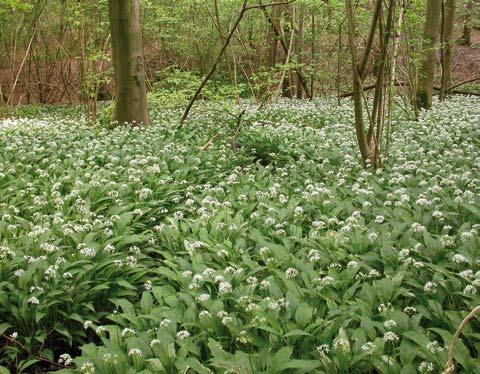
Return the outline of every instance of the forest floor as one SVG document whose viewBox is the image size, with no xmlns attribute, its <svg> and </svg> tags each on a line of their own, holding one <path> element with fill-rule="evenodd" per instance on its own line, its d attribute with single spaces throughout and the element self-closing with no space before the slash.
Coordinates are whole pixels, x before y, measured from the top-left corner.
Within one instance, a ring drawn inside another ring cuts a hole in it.
<svg viewBox="0 0 480 374">
<path fill-rule="evenodd" d="M 0 372 L 63 368 L 65 373 L 177 373 L 182 372 L 279 373 L 413 373 L 442 372 L 452 336 L 467 312 L 480 304 L 480 99 L 454 96 L 414 121 L 400 111 L 394 113 L 389 154 L 381 171 L 362 169 L 353 130 L 353 113 L 350 101 L 283 101 L 259 111 L 249 103 L 232 111 L 246 111 L 241 124 L 219 104 L 199 105 L 183 128 L 178 128 L 179 111 L 151 108 L 153 126 L 109 129 L 88 125 L 71 107 L 43 109 L 32 118 L 0 120 Z M 455 351 L 456 365 L 468 372 L 480 372 L 478 322 L 467 325 Z"/>
<path fill-rule="evenodd" d="M 454 82 L 460 82 L 480 76 L 480 30 L 473 29 L 471 39 L 472 42 L 471 46 L 456 46 L 455 51 L 453 71 Z"/>
</svg>

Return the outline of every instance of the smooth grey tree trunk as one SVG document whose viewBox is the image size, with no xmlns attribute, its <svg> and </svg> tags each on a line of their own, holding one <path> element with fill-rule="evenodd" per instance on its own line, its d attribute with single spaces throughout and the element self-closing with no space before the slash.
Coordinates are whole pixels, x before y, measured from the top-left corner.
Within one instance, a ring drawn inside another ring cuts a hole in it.
<svg viewBox="0 0 480 374">
<path fill-rule="evenodd" d="M 419 72 L 419 79 L 417 91 L 417 109 L 430 109 L 432 105 L 432 96 L 435 74 L 436 58 L 436 53 L 441 22 L 441 16 L 442 0 L 427 0 L 426 9 L 426 16 L 424 28 L 421 62 Z"/>
<path fill-rule="evenodd" d="M 108 0 L 111 32 L 112 50 L 112 58 L 114 70 L 115 84 L 115 120 L 121 124 L 126 123 L 149 124 L 150 120 L 148 110 L 142 44 L 142 39 L 140 21 L 140 0 Z"/>
</svg>

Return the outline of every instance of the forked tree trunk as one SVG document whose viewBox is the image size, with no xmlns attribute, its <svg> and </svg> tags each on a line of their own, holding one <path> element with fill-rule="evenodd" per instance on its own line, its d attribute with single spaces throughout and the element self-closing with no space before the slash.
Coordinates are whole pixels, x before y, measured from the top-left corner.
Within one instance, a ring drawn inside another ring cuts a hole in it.
<svg viewBox="0 0 480 374">
<path fill-rule="evenodd" d="M 150 122 L 148 111 L 142 44 L 142 39 L 140 21 L 140 0 L 108 0 L 111 32 L 112 50 L 112 58 L 114 70 L 115 84 L 115 120 L 121 124 L 126 123 L 149 124 Z"/>
<path fill-rule="evenodd" d="M 365 166 L 370 165 L 376 168 L 381 166 L 382 135 L 384 128 L 386 97 L 385 93 L 387 78 L 387 68 L 390 63 L 389 43 L 394 28 L 395 0 L 389 0 L 386 6 L 387 12 L 384 25 L 383 0 L 376 0 L 375 9 L 367 38 L 367 46 L 361 59 L 357 47 L 355 14 L 353 0 L 345 0 L 348 26 L 348 39 L 352 65 L 354 113 L 355 117 L 355 129 L 360 152 Z M 376 77 L 375 92 L 371 112 L 363 91 L 363 84 L 367 74 L 367 66 L 377 28 L 380 47 L 378 70 Z M 363 107 L 364 103 L 369 120 L 368 131 L 365 125 L 363 115 Z"/>
<path fill-rule="evenodd" d="M 452 63 L 453 57 L 453 34 L 455 22 L 456 4 L 456 0 L 445 0 L 443 11 L 442 40 L 443 43 L 442 48 L 442 72 L 440 96 L 440 101 L 443 101 L 448 93 L 447 89 L 451 84 Z"/>
<path fill-rule="evenodd" d="M 436 51 L 441 21 L 441 10 L 442 0 L 427 0 L 426 11 L 426 16 L 424 28 L 421 62 L 419 73 L 419 79 L 417 91 L 417 109 L 430 109 L 432 105 L 432 94 L 433 90 L 436 61 Z"/>
</svg>

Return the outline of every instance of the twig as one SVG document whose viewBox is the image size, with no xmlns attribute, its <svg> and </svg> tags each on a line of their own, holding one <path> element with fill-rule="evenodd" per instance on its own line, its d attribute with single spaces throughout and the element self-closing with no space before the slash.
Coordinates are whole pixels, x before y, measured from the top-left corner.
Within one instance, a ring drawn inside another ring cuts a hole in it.
<svg viewBox="0 0 480 374">
<path fill-rule="evenodd" d="M 242 118 L 246 111 L 244 109 L 238 116 L 237 121 L 237 125 L 234 131 L 234 133 L 232 137 L 231 145 L 233 150 L 236 151 L 237 148 L 236 139 L 241 129 L 242 125 Z"/>
<path fill-rule="evenodd" d="M 65 366 L 58 363 L 38 354 L 35 354 L 31 352 L 28 348 L 18 341 L 6 335 L 2 335 L 2 337 L 13 343 L 17 345 L 23 349 L 31 355 L 40 361 L 45 362 L 57 368 L 64 368 Z"/>
<path fill-rule="evenodd" d="M 205 150 L 212 144 L 213 144 L 213 142 L 221 135 L 218 133 L 216 133 L 204 146 L 200 147 L 200 150 L 204 151 Z"/>
<path fill-rule="evenodd" d="M 202 90 L 208 81 L 213 75 L 222 57 L 226 50 L 229 45 L 231 39 L 242 19 L 246 11 L 253 9 L 260 8 L 264 8 L 267 6 L 275 6 L 289 4 L 294 2 L 296 0 L 291 0 L 286 2 L 280 3 L 273 3 L 262 5 L 257 5 L 247 6 L 248 0 L 244 0 L 239 14 L 234 24 L 230 30 L 228 35 L 226 38 L 221 50 L 218 55 L 209 72 L 204 78 L 197 89 L 192 97 L 189 101 L 185 110 L 181 118 L 179 127 L 181 127 L 185 121 L 193 105 L 199 96 Z"/>
<path fill-rule="evenodd" d="M 454 352 L 455 346 L 464 327 L 475 315 L 480 313 L 480 305 L 472 310 L 463 320 L 460 324 L 453 337 L 450 343 L 448 353 L 448 359 L 445 365 L 444 370 L 442 374 L 451 374 L 455 371 L 454 356 Z"/>
<path fill-rule="evenodd" d="M 288 47 L 285 40 L 281 36 L 280 29 L 279 31 L 268 13 L 265 8 L 265 7 L 273 4 L 268 4 L 262 5 L 261 0 L 260 0 L 260 5 L 256 7 L 261 8 L 267 21 L 272 28 L 276 37 L 279 41 L 281 46 L 285 53 L 288 53 Z M 306 95 L 310 99 L 311 97 L 311 93 L 305 80 L 305 78 L 299 68 L 295 65 L 294 69 L 301 83 Z M 274 5 L 283 5 L 288 4 L 293 2 L 293 1 L 286 3 L 277 3 Z"/>
</svg>

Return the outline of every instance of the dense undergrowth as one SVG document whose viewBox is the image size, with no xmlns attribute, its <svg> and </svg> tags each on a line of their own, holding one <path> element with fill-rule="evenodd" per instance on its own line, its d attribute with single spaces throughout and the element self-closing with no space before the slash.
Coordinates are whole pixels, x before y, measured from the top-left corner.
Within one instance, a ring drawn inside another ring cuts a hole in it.
<svg viewBox="0 0 480 374">
<path fill-rule="evenodd" d="M 394 140 L 383 170 L 364 170 L 360 164 L 354 137 L 352 111 L 348 100 L 340 106 L 327 102 L 283 102 L 258 111 L 248 104 L 239 130 L 234 117 L 220 109 L 200 108 L 183 128 L 177 129 L 178 111 L 152 109 L 153 126 L 146 128 L 123 127 L 112 130 L 86 124 L 69 107 L 35 113 L 38 118 L 0 121 L 0 351 L 0 372 L 45 371 L 63 368 L 63 372 L 98 373 L 413 373 L 441 372 L 447 357 L 446 346 L 463 317 L 480 302 L 480 208 L 480 100 L 455 98 L 422 115 L 419 121 L 407 120 L 399 113 L 394 120 Z M 457 369 L 472 373 L 480 371 L 478 321 L 466 327 L 456 350 Z"/>
</svg>

